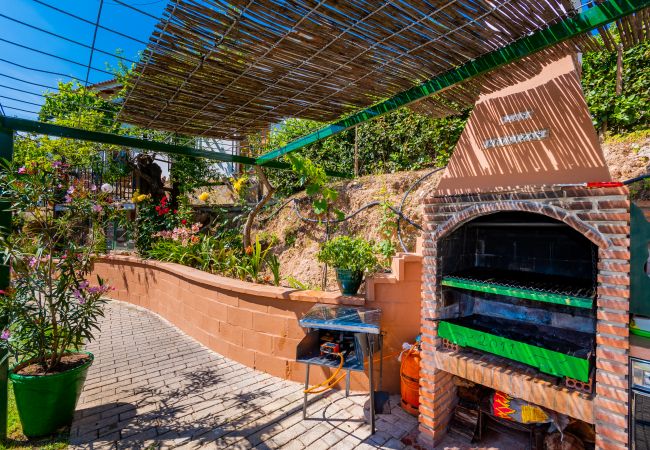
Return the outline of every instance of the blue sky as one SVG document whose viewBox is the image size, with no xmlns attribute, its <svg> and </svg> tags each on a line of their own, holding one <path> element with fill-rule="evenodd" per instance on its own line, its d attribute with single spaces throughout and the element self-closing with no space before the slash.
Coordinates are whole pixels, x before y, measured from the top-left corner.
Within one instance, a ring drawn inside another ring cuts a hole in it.
<svg viewBox="0 0 650 450">
<path fill-rule="evenodd" d="M 28 82 L 55 87 L 59 81 L 79 80 L 83 83 L 86 77 L 86 66 L 90 58 L 90 49 L 30 28 L 15 21 L 24 22 L 89 46 L 92 44 L 100 0 L 0 0 L 0 71 L 0 101 L 7 115 L 35 119 L 37 115 L 10 108 L 38 111 L 39 106 L 23 102 L 42 104 L 43 98 L 29 93 L 41 94 L 47 89 Z M 147 43 L 157 21 L 153 18 L 128 8 L 112 0 L 104 0 L 99 24 Z M 136 60 L 146 45 L 100 28 L 97 33 L 95 48 L 114 54 L 120 48 L 126 58 Z M 160 17 L 168 0 L 120 0 L 156 17 Z M 106 64 L 116 67 L 118 58 L 94 51 L 92 67 L 106 71 Z M 91 69 L 88 80 L 90 84 L 110 79 L 111 75 Z M 78 62 L 83 66 L 38 53 L 12 44 L 5 41 L 9 41 Z M 88 24 L 42 4 L 48 4 L 92 22 Z M 65 76 L 34 71 L 20 66 L 64 74 Z M 18 81 L 10 77 L 18 78 L 27 82 Z M 31 92 L 21 92 L 15 89 Z"/>
</svg>

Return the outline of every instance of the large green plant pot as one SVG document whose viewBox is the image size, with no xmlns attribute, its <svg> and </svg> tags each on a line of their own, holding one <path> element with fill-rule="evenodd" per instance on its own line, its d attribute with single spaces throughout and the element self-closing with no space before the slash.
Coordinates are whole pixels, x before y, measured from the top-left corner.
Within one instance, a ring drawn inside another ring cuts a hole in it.
<svg viewBox="0 0 650 450">
<path fill-rule="evenodd" d="M 335 268 L 337 279 L 338 285 L 342 295 L 351 296 L 356 295 L 358 291 L 363 280 L 363 272 L 359 271 L 354 271 L 346 269 Z"/>
<path fill-rule="evenodd" d="M 75 409 L 85 381 L 88 370 L 94 359 L 91 353 L 85 352 L 91 357 L 85 364 L 65 372 L 50 375 L 38 376 L 19 375 L 14 372 L 17 366 L 10 371 L 9 376 L 13 385 L 18 412 L 22 425 L 24 434 L 28 437 L 38 437 L 52 434 L 62 427 L 71 425 Z"/>
</svg>

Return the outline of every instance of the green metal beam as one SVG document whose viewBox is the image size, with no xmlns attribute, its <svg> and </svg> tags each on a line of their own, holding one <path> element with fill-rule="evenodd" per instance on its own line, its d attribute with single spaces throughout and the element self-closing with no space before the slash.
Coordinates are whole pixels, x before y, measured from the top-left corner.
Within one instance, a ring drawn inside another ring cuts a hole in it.
<svg viewBox="0 0 650 450">
<path fill-rule="evenodd" d="M 202 158 L 223 162 L 232 162 L 247 165 L 259 165 L 254 158 L 211 151 L 202 150 L 187 146 L 182 146 L 101 132 L 91 131 L 25 119 L 0 116 L 0 127 L 11 130 L 75 139 L 106 144 L 152 151 L 162 153 Z M 266 167 L 281 169 L 291 169 L 290 164 L 275 161 L 270 164 L 265 164 Z M 328 175 L 343 178 L 350 178 L 350 175 L 334 171 L 326 171 Z"/>
<path fill-rule="evenodd" d="M 545 29 L 520 39 L 500 49 L 484 55 L 421 84 L 400 93 L 382 102 L 353 115 L 337 121 L 314 132 L 289 143 L 285 146 L 262 155 L 255 160 L 259 165 L 267 165 L 277 158 L 313 143 L 342 132 L 363 122 L 370 120 L 436 93 L 444 89 L 490 71 L 564 41 L 593 30 L 650 6 L 650 0 L 607 0 Z"/>
</svg>

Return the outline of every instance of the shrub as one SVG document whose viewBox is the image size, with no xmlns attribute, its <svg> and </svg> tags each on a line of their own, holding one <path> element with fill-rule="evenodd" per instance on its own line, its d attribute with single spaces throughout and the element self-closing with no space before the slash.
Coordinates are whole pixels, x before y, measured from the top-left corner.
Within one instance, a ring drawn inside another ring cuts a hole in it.
<svg viewBox="0 0 650 450">
<path fill-rule="evenodd" d="M 414 113 L 406 107 L 378 118 L 358 125 L 357 144 L 360 176 L 379 173 L 384 173 L 407 170 L 415 170 L 428 166 L 442 166 L 447 163 L 464 128 L 469 112 L 463 112 L 461 116 L 435 119 L 425 115 Z M 351 173 L 354 166 L 354 152 L 355 130 L 351 129 L 310 145 L 300 150 L 300 154 L 324 169 Z M 273 128 L 270 134 L 263 139 L 259 136 L 249 136 L 254 153 L 258 154 L 276 149 L 325 125 L 314 121 L 298 119 L 288 119 Z M 268 179 L 281 195 L 290 195 L 300 190 L 302 185 L 300 174 L 283 171 L 269 171 Z"/>
<path fill-rule="evenodd" d="M 374 270 L 378 266 L 378 261 L 375 255 L 372 243 L 361 238 L 354 238 L 347 236 L 339 236 L 323 244 L 317 255 L 318 261 L 328 264 L 336 268 L 362 272 Z"/>
<path fill-rule="evenodd" d="M 136 192 L 132 200 L 137 204 L 137 217 L 135 223 L 135 246 L 141 256 L 148 256 L 153 244 L 157 237 L 161 237 L 160 233 L 171 232 L 175 229 L 181 227 L 186 227 L 191 219 L 191 212 L 188 206 L 182 204 L 178 210 L 171 209 L 168 198 L 163 196 L 159 202 L 154 202 L 150 195 L 140 195 Z"/>
<path fill-rule="evenodd" d="M 71 176 L 64 165 L 56 161 L 41 165 L 36 162 L 32 169 L 18 168 L 8 165 L 0 173 L 0 183 L 4 197 L 10 201 L 16 225 L 23 224 L 23 228 L 14 226 L 14 232 L 0 238 L 5 265 L 10 265 L 13 272 L 10 287 L 0 293 L 0 310 L 3 314 L 2 323 L 8 324 L 0 333 L 0 345 L 10 350 L 17 360 L 30 360 L 41 367 L 45 373 L 56 371 L 65 353 L 72 349 L 78 349 L 93 338 L 93 332 L 98 329 L 98 318 L 103 316 L 103 295 L 109 288 L 99 277 L 95 286 L 87 279 L 97 242 L 103 239 L 100 226 L 88 225 L 105 223 L 116 213 L 108 194 L 102 192 L 95 186 L 88 186 Z"/>
</svg>

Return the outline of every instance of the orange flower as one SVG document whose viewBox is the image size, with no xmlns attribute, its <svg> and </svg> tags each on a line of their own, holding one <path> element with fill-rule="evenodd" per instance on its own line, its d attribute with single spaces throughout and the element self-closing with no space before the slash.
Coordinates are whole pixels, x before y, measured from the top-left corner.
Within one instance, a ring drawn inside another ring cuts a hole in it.
<svg viewBox="0 0 650 450">
<path fill-rule="evenodd" d="M 253 253 L 253 249 L 252 246 L 247 246 L 249 247 L 246 247 L 245 251 L 246 255 L 251 255 Z"/>
</svg>

